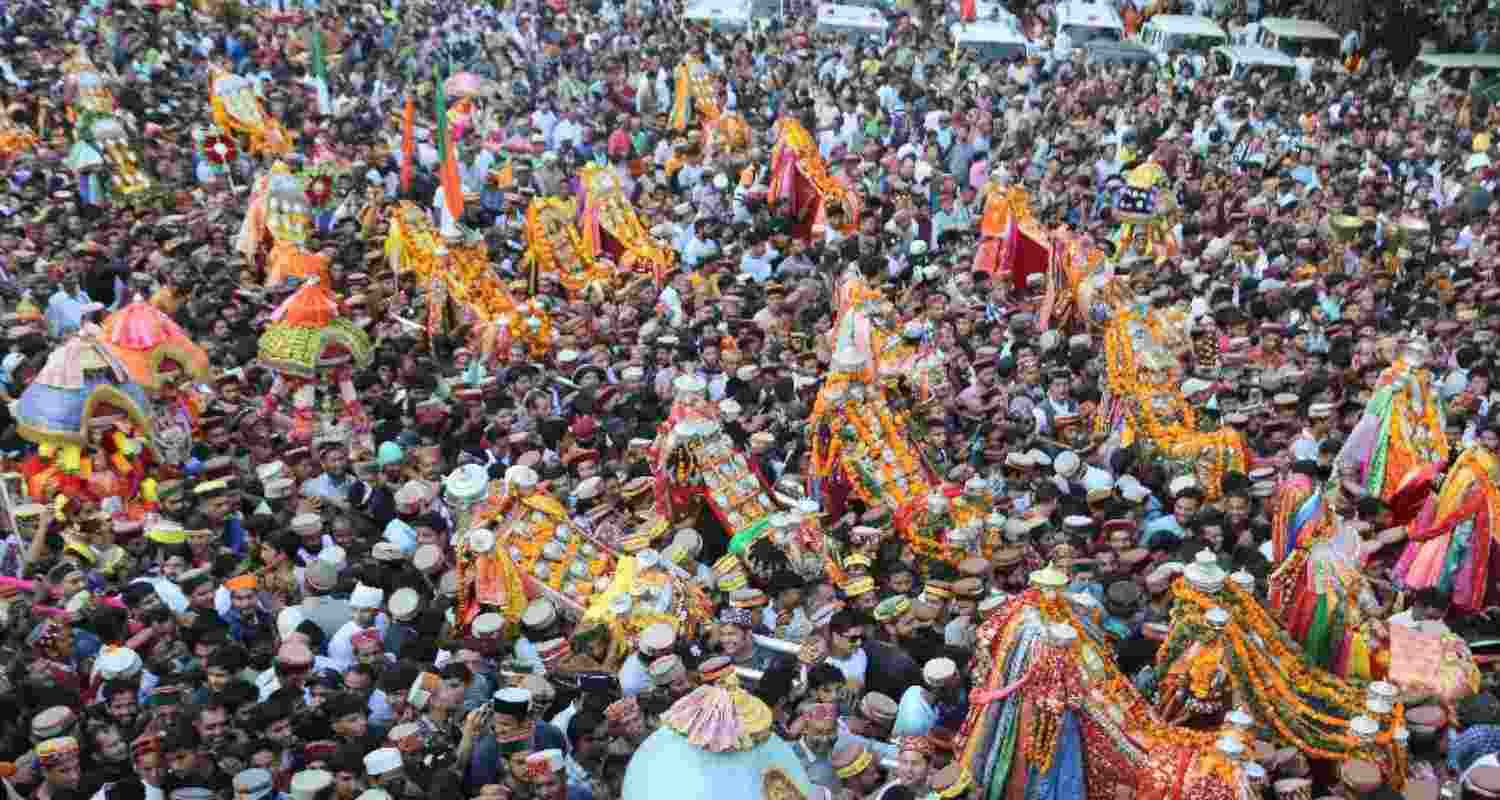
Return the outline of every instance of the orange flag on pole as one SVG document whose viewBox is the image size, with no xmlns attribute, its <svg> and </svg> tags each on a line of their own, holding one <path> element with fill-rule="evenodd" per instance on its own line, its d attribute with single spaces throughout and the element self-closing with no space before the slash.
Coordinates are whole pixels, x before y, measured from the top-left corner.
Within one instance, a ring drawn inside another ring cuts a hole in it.
<svg viewBox="0 0 1500 800">
<path fill-rule="evenodd" d="M 414 131 L 415 101 L 412 95 L 408 94 L 405 102 L 402 125 L 401 190 L 403 194 L 409 193 L 413 172 L 413 161 L 415 148 Z"/>
</svg>

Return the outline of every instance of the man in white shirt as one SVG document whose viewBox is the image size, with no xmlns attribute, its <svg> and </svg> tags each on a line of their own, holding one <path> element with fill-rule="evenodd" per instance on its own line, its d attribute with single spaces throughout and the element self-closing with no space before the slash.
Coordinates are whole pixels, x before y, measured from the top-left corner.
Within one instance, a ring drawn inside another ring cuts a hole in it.
<svg viewBox="0 0 1500 800">
<path fill-rule="evenodd" d="M 675 634 L 671 627 L 663 623 L 657 623 L 646 628 L 639 636 L 637 650 L 628 657 L 619 671 L 618 676 L 622 694 L 627 697 L 632 697 L 654 688 L 648 667 L 655 658 L 671 651 L 675 640 Z"/>
</svg>

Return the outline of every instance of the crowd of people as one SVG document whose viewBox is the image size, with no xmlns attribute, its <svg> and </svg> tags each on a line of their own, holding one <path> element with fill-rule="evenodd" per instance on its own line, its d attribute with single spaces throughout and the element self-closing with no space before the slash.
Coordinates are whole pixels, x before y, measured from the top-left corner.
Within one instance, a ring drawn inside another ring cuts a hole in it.
<svg viewBox="0 0 1500 800">
<path fill-rule="evenodd" d="M 1411 562 L 1417 524 L 1340 461 L 1394 360 L 1422 341 L 1448 452 L 1500 451 L 1494 376 L 1500 243 L 1490 141 L 1500 110 L 1459 80 L 1412 101 L 1409 62 L 1424 31 L 1440 48 L 1484 49 L 1488 12 L 1437 20 L 1419 8 L 1376 8 L 1311 70 L 1227 75 L 1209 58 L 1174 52 L 1148 64 L 1096 64 L 1052 37 L 1052 3 L 1012 6 L 1032 45 L 1022 59 L 987 63 L 949 38 L 959 7 L 896 2 L 882 43 L 817 31 L 814 7 L 790 2 L 746 32 L 713 30 L 654 0 L 580 3 L 307 2 L 280 5 L 10 1 L 0 7 L 6 184 L 0 191 L 0 286 L 15 309 L 4 320 L 5 523 L 0 545 L 0 782 L 8 798 L 611 800 L 624 796 L 632 756 L 695 691 L 736 682 L 762 701 L 819 795 L 856 800 L 1011 796 L 1016 786 L 984 785 L 962 747 L 978 700 L 973 665 L 990 659 L 985 622 L 1043 571 L 1064 570 L 1068 593 L 1091 598 L 1118 666 L 1151 698 L 1177 577 L 1205 551 L 1265 597 L 1278 562 L 1279 486 L 1294 475 L 1342 488 L 1342 516 L 1368 533 L 1359 553 L 1373 622 L 1481 640 L 1500 629 L 1488 524 L 1472 525 L 1421 581 Z M 1065 229 L 1102 255 L 1149 308 L 1178 310 L 1216 365 L 1175 379 L 1203 431 L 1231 427 L 1244 437 L 1244 459 L 1209 486 L 1183 477 L 1110 431 L 1106 344 L 1087 315 L 1049 326 L 1057 285 L 979 268 L 993 186 L 1024 188 L 1037 225 Z M 900 338 L 942 353 L 945 393 L 911 405 L 909 434 L 932 485 L 956 504 L 983 495 L 992 537 L 944 536 L 945 561 L 909 546 L 891 515 L 821 484 L 811 417 L 836 353 L 841 280 L 852 273 L 892 301 Z M 99 477 L 140 445 L 106 446 L 120 419 L 86 426 L 82 467 L 31 434 L 25 393 L 57 385 L 74 355 L 112 313 L 148 299 L 206 352 L 212 376 L 181 389 L 192 423 L 191 452 L 114 484 Z M 337 175 L 328 212 L 302 246 L 328 260 L 327 286 L 371 343 L 372 363 L 346 376 L 361 419 L 312 431 L 274 402 L 284 379 L 260 360 L 261 336 L 310 280 L 267 284 L 267 254 L 235 246 L 260 175 L 314 155 Z M 654 453 L 684 393 L 711 407 L 767 497 L 818 520 L 837 559 L 742 572 L 724 520 L 681 514 Z M 589 589 L 537 590 L 531 575 L 487 574 L 471 560 L 497 548 L 523 560 L 528 529 L 470 530 L 474 481 L 484 491 L 537 490 L 532 508 L 647 568 L 663 564 L 705 609 L 630 630 L 590 610 Z M 528 260 L 527 208 L 538 198 L 581 200 L 584 165 L 616 170 L 644 227 L 672 253 L 668 270 L 618 273 L 578 293 Z M 396 271 L 387 236 L 405 200 L 482 242 L 495 277 L 519 300 L 545 300 L 550 340 L 516 336 L 497 347 L 464 307 L 433 325 L 436 286 Z M 1500 704 L 1487 681 L 1456 702 L 1407 698 L 1413 735 L 1405 796 L 1498 796 Z M 102 71 L 153 192 L 148 202 L 95 191 L 70 152 L 87 117 L 71 106 L 68 63 L 83 53 Z M 830 176 L 857 197 L 857 213 L 803 230 L 764 198 L 779 119 L 801 120 Z M 277 156 L 202 147 L 214 74 L 245 76 L 294 145 Z M 473 122 L 493 148 L 469 148 L 459 178 L 471 195 L 452 220 L 433 95 L 442 78 L 463 71 L 494 86 Z M 1159 165 L 1174 205 L 1169 254 L 1133 252 L 1116 207 L 1126 174 L 1144 161 Z M 700 131 L 676 124 L 677 66 L 692 57 L 750 132 L 743 148 L 710 147 Z M 1306 752 L 1271 750 L 1265 794 L 1356 786 L 1364 797 L 1402 797 L 1391 785 L 1359 783 Z M 1161 12 L 1209 13 L 1234 32 L 1268 15 L 1319 17 L 1326 8 L 1164 2 L 1124 9 L 1133 29 Z M 21 508 L 44 509 L 41 531 L 21 524 Z M 1055 784 L 1037 797 L 1081 799 Z"/>
</svg>

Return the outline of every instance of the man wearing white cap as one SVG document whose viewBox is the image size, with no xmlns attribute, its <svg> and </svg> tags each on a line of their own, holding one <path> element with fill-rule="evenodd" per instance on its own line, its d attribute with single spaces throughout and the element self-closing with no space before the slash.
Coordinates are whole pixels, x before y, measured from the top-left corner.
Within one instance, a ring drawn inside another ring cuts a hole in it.
<svg viewBox="0 0 1500 800">
<path fill-rule="evenodd" d="M 351 609 L 351 619 L 338 629 L 330 641 L 328 647 L 328 656 L 340 665 L 340 670 L 346 670 L 356 662 L 352 640 L 353 635 L 375 626 L 383 637 L 389 621 L 381 611 L 385 595 L 382 589 L 360 584 L 352 591 L 348 603 Z"/>
<path fill-rule="evenodd" d="M 1329 431 L 1329 422 L 1334 407 L 1329 403 L 1314 403 L 1309 406 L 1306 414 L 1308 422 L 1293 441 L 1291 445 L 1292 456 L 1294 461 L 1317 461 L 1321 445 L 1327 438 Z"/>
<path fill-rule="evenodd" d="M 925 736 L 942 721 L 944 715 L 957 707 L 961 682 L 958 676 L 956 663 L 948 658 L 935 658 L 925 663 L 922 672 L 924 686 L 911 686 L 906 689 L 899 704 L 892 732 L 892 737 Z"/>
</svg>

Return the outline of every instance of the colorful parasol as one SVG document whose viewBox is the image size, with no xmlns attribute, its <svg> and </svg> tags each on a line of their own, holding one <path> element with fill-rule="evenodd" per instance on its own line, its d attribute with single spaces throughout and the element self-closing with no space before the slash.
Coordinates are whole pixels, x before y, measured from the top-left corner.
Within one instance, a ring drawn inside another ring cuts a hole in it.
<svg viewBox="0 0 1500 800">
<path fill-rule="evenodd" d="M 192 341 L 171 318 L 151 304 L 138 297 L 135 301 L 106 318 L 103 323 L 101 341 L 127 370 L 131 379 L 149 392 L 159 391 L 170 380 L 181 377 L 200 381 L 210 378 L 211 370 L 208 354 Z"/>
<path fill-rule="evenodd" d="M 118 415 L 126 417 L 145 433 L 147 442 L 153 438 L 154 426 L 149 411 L 150 405 L 144 389 L 132 380 L 128 369 L 98 337 L 101 329 L 90 324 L 79 334 L 67 340 L 50 354 L 44 367 L 22 394 L 15 408 L 18 435 L 43 447 L 80 447 L 86 443 L 88 424 L 91 418 Z"/>
<path fill-rule="evenodd" d="M 373 359 L 373 348 L 365 332 L 350 322 L 339 317 L 339 303 L 337 297 L 314 278 L 288 298 L 272 313 L 272 321 L 259 340 L 259 360 L 268 368 L 290 375 L 314 379 L 322 370 L 350 364 L 360 368 L 368 366 Z"/>
</svg>

